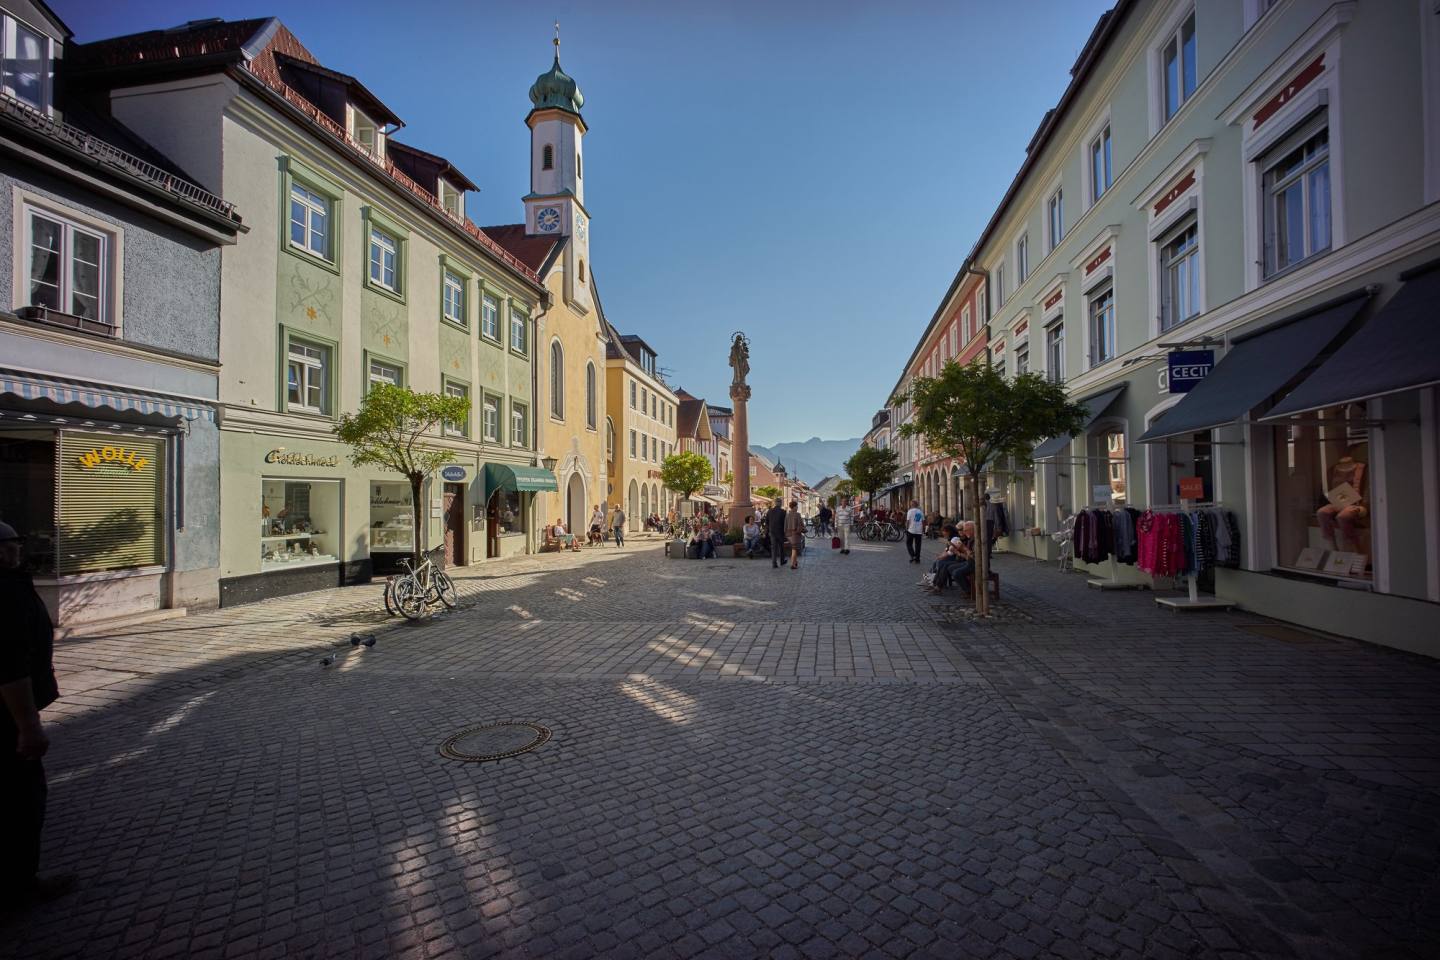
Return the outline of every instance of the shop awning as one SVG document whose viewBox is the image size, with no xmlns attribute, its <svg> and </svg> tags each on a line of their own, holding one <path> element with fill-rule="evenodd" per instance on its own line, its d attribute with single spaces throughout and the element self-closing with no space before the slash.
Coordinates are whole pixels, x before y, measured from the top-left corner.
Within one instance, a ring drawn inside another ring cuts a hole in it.
<svg viewBox="0 0 1440 960">
<path fill-rule="evenodd" d="M 485 470 L 487 497 L 497 490 L 508 489 L 520 492 L 551 492 L 558 491 L 558 484 L 555 475 L 550 471 L 540 468 L 487 462 Z"/>
<path fill-rule="evenodd" d="M 1267 398 L 1283 389 L 1334 341 L 1364 305 L 1368 295 L 1362 290 L 1340 301 L 1310 311 L 1234 341 L 1230 350 L 1214 367 L 1211 373 L 1144 433 L 1138 441 L 1147 443 L 1208 430 L 1239 420 Z"/>
<path fill-rule="evenodd" d="M 1111 405 L 1125 390 L 1128 384 L 1123 384 L 1080 401 L 1088 407 L 1089 414 L 1085 427 L 1086 432 L 1098 420 L 1105 415 Z M 1072 439 L 1072 435 L 1063 435 L 1045 441 L 1035 447 L 1031 455 L 1032 460 L 1039 460 L 1053 457 L 1066 451 Z"/>
<path fill-rule="evenodd" d="M 1406 282 L 1391 300 L 1361 329 L 1262 419 L 1268 420 L 1303 413 L 1409 390 L 1440 384 L 1440 261 L 1402 276 Z"/>
<path fill-rule="evenodd" d="M 43 400 L 59 405 L 78 405 L 94 409 L 107 408 L 118 411 L 192 420 L 203 419 L 213 421 L 215 417 L 214 408 L 199 401 L 126 388 L 118 388 L 77 380 L 55 377 L 43 377 L 18 371 L 0 369 L 0 395 L 7 394 L 27 400 Z"/>
</svg>

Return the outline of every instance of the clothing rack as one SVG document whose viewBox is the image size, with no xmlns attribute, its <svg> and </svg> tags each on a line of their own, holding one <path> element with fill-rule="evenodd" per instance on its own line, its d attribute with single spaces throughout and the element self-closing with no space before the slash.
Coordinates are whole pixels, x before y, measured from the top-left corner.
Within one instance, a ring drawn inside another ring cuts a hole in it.
<svg viewBox="0 0 1440 960">
<path fill-rule="evenodd" d="M 1155 597 L 1155 603 L 1176 611 L 1189 610 L 1227 610 L 1236 606 L 1236 602 L 1223 600 L 1212 596 L 1200 597 L 1198 586 L 1198 573 L 1186 574 L 1187 588 L 1187 597 Z M 1181 500 L 1178 505 L 1162 505 L 1149 507 L 1152 512 L 1181 512 L 1188 515 L 1195 509 L 1224 508 L 1224 503 L 1217 501 L 1193 501 Z"/>
<path fill-rule="evenodd" d="M 1109 569 L 1109 578 L 1094 578 L 1087 580 L 1087 585 L 1103 591 L 1110 590 L 1131 590 L 1142 589 L 1146 584 L 1136 581 L 1121 581 L 1118 577 L 1118 563 L 1113 548 L 1108 561 Z M 1113 513 L 1116 508 L 1113 504 L 1110 508 Z M 1123 505 L 1117 509 L 1125 509 Z"/>
</svg>

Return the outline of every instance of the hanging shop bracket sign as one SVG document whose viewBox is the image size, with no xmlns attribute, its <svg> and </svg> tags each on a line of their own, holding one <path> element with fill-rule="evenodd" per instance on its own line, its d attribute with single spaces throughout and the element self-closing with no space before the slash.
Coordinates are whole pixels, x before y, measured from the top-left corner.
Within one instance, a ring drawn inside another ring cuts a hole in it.
<svg viewBox="0 0 1440 960">
<path fill-rule="evenodd" d="M 1214 367 L 1214 350 L 1174 350 L 1167 355 L 1168 384 L 1170 393 L 1187 393 L 1206 378 Z"/>
</svg>

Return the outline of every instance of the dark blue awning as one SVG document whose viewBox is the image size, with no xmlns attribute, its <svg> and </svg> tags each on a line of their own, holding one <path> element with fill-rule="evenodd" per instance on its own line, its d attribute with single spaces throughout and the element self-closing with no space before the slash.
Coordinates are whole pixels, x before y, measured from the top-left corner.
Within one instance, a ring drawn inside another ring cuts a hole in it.
<svg viewBox="0 0 1440 960">
<path fill-rule="evenodd" d="M 1114 401 L 1125 391 L 1127 384 L 1121 385 L 1082 400 L 1089 410 L 1089 416 L 1085 426 L 1086 431 L 1105 414 Z M 1031 455 L 1032 460 L 1048 459 L 1066 451 L 1072 439 L 1071 434 L 1049 439 L 1036 446 Z"/>
</svg>

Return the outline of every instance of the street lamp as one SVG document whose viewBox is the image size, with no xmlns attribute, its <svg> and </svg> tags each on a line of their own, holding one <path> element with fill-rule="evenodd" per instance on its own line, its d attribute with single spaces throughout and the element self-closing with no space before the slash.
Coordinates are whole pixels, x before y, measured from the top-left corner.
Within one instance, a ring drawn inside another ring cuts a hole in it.
<svg viewBox="0 0 1440 960">
<path fill-rule="evenodd" d="M 541 459 L 541 463 L 545 470 L 553 473 L 557 462 L 556 458 L 552 457 L 545 457 Z"/>
</svg>

